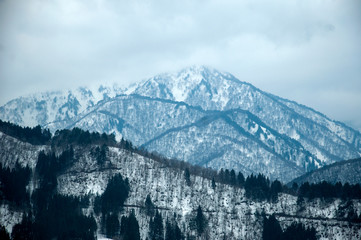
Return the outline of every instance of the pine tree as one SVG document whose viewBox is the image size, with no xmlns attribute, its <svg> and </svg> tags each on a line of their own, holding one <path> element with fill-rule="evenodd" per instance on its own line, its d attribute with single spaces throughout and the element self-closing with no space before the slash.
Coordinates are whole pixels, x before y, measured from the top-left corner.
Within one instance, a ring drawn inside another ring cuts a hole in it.
<svg viewBox="0 0 361 240">
<path fill-rule="evenodd" d="M 214 177 L 212 179 L 212 184 L 211 182 L 212 186 L 212 189 L 215 189 L 216 187 L 216 185 Z"/>
<path fill-rule="evenodd" d="M 197 210 L 197 214 L 195 219 L 196 227 L 198 235 L 199 236 L 201 236 L 205 230 L 207 226 L 207 221 L 203 213 L 201 206 L 198 206 Z"/>
<path fill-rule="evenodd" d="M 230 172 L 230 184 L 234 186 L 238 183 L 237 182 L 235 171 L 232 169 Z"/>
<path fill-rule="evenodd" d="M 189 170 L 190 169 L 186 168 L 184 174 L 185 180 L 188 186 L 190 186 L 191 185 L 190 174 Z"/>
<path fill-rule="evenodd" d="M 270 197 L 272 201 L 277 201 L 278 197 L 278 193 L 282 192 L 282 185 L 280 181 L 276 180 L 272 182 L 270 189 Z"/>
<path fill-rule="evenodd" d="M 164 238 L 163 222 L 161 214 L 157 210 L 154 218 L 150 220 L 149 229 L 149 238 L 152 240 L 163 240 Z"/>
<path fill-rule="evenodd" d="M 174 234 L 175 236 L 174 232 L 173 227 L 169 221 L 167 219 L 166 224 L 166 229 L 165 240 L 173 240 L 175 239 L 174 236 L 175 238 Z"/>
<path fill-rule="evenodd" d="M 33 239 L 34 239 L 33 227 L 33 223 L 32 223 L 30 214 L 24 214 L 23 217 L 22 221 L 18 224 L 16 224 L 13 228 L 11 236 L 13 240 Z"/>
<path fill-rule="evenodd" d="M 268 220 L 266 216 L 264 216 L 263 226 L 263 230 L 262 237 L 263 235 L 263 240 L 277 240 L 281 239 L 282 234 L 282 230 L 280 225 L 278 221 L 273 214 L 268 218 Z"/>
<path fill-rule="evenodd" d="M 165 240 L 182 240 L 183 238 L 182 232 L 181 231 L 176 222 L 172 223 L 171 222 L 167 220 L 166 223 L 166 235 Z"/>
<path fill-rule="evenodd" d="M 230 172 L 227 168 L 224 172 L 224 183 L 226 184 L 230 184 Z"/>
<path fill-rule="evenodd" d="M 293 222 L 285 231 L 282 236 L 282 240 L 316 240 L 316 231 L 313 227 L 309 228 L 305 228 L 303 224 L 301 223 L 299 223 Z"/>
<path fill-rule="evenodd" d="M 218 174 L 219 181 L 222 183 L 225 183 L 225 173 L 223 168 L 222 167 Z"/>
<path fill-rule="evenodd" d="M 123 240 L 140 240 L 139 224 L 138 223 L 137 219 L 136 219 L 134 211 L 132 211 L 128 217 L 123 216 L 121 220 L 121 229 L 120 233 L 122 237 Z"/>
<path fill-rule="evenodd" d="M 112 238 L 117 236 L 118 234 L 119 236 L 120 226 L 118 216 L 117 214 L 107 214 L 106 217 L 106 235 L 108 238 Z"/>
<path fill-rule="evenodd" d="M 174 237 L 175 240 L 180 240 L 184 239 L 183 235 L 178 225 L 177 224 L 176 222 L 173 226 L 174 228 L 175 239 Z"/>
<path fill-rule="evenodd" d="M 117 174 L 110 179 L 104 192 L 101 197 L 102 213 L 104 214 L 108 212 L 118 213 L 122 208 L 124 203 L 127 198 L 129 194 L 129 189 L 130 191 L 128 179 L 123 180 L 122 176 L 121 174 Z"/>
<path fill-rule="evenodd" d="M 10 240 L 10 236 L 8 232 L 6 231 L 5 227 L 0 225 L 0 239 L 3 240 Z"/>
<path fill-rule="evenodd" d="M 237 176 L 237 181 L 239 186 L 243 186 L 245 181 L 244 175 L 243 175 L 240 171 Z"/>
<path fill-rule="evenodd" d="M 148 194 L 145 201 L 145 210 L 147 215 L 149 216 L 153 216 L 154 214 L 154 206 L 151 200 L 150 195 L 151 194 Z"/>
</svg>

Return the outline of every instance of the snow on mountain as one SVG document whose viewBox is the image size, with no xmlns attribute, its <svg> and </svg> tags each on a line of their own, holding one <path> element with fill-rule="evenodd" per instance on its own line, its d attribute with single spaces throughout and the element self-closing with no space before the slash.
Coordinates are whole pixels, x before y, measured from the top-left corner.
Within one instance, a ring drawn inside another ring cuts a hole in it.
<svg viewBox="0 0 361 240">
<path fill-rule="evenodd" d="M 214 189 L 210 180 L 199 176 L 191 175 L 191 185 L 187 184 L 182 170 L 169 167 L 152 159 L 119 148 L 111 147 L 107 153 L 106 165 L 100 166 L 90 150 L 96 146 L 74 146 L 75 162 L 58 176 L 57 192 L 64 195 L 83 196 L 88 195 L 92 204 L 96 195 L 103 193 L 110 178 L 118 173 L 129 179 L 130 187 L 130 195 L 125 203 L 125 209 L 120 214 L 119 218 L 134 211 L 140 227 L 141 238 L 146 239 L 148 231 L 150 218 L 145 213 L 143 209 L 146 196 L 150 194 L 152 201 L 162 214 L 163 220 L 174 219 L 184 233 L 192 233 L 189 223 L 190 219 L 195 218 L 197 206 L 201 206 L 208 221 L 206 233 L 209 239 L 262 239 L 263 220 L 262 213 L 267 215 L 275 214 L 283 229 L 295 221 L 316 228 L 318 239 L 358 239 L 361 234 L 360 224 L 347 221 L 346 219 L 338 218 L 337 211 L 343 203 L 338 198 L 327 202 L 317 199 L 310 201 L 306 201 L 304 205 L 298 204 L 297 197 L 286 194 L 280 194 L 277 202 L 255 201 L 246 198 L 244 189 L 218 183 Z M 39 149 L 47 149 L 47 146 L 33 146 L 34 152 L 19 151 L 12 153 L 17 149 L 13 146 L 28 145 L 2 133 L 0 146 L 7 155 L 16 155 L 16 159 L 28 159 L 32 166 L 36 163 Z M 5 213 L 0 218 L 0 224 L 6 225 L 7 229 L 11 229 L 13 225 L 20 221 L 22 212 L 13 210 L 9 210 L 9 206 L 5 203 L 0 206 L 0 213 Z M 353 200 L 353 209 L 360 215 L 361 201 Z M 89 214 L 95 214 L 92 205 L 83 211 Z M 102 234 L 98 217 L 96 218 L 98 226 L 98 236 Z M 53 150 L 60 151 L 56 146 Z M 0 161 L 4 164 L 2 157 Z"/>
<path fill-rule="evenodd" d="M 137 95 L 122 95 L 96 105 L 77 117 L 67 128 L 77 127 L 93 131 L 105 131 L 109 133 L 115 133 L 118 139 L 124 137 L 131 140 L 135 145 L 160 153 L 169 157 L 184 160 L 192 163 L 217 169 L 224 168 L 237 170 L 247 174 L 262 172 L 268 176 L 286 181 L 290 180 L 317 166 L 322 163 L 296 141 L 271 129 L 255 116 L 247 111 L 240 110 L 226 111 L 205 111 L 197 107 L 193 107 L 181 102 L 145 97 Z M 47 125 L 53 130 L 53 124 Z"/>
<path fill-rule="evenodd" d="M 281 134 L 285 134 L 296 139 L 309 151 L 327 164 L 340 160 L 359 157 L 361 153 L 361 135 L 359 131 L 354 130 L 339 122 L 330 120 L 325 116 L 309 108 L 262 91 L 248 83 L 240 81 L 229 73 L 223 73 L 213 69 L 201 66 L 184 69 L 178 73 L 158 75 L 141 83 L 132 91 L 127 92 L 153 97 L 184 101 L 186 103 L 193 106 L 198 106 L 205 110 L 221 110 L 240 109 L 247 110 L 256 116 L 269 126 Z M 181 98 L 178 92 L 182 92 Z"/>
<path fill-rule="evenodd" d="M 22 167 L 26 167 L 35 168 L 37 159 L 33 156 L 38 154 L 41 150 L 46 150 L 50 148 L 47 146 L 35 146 L 28 143 L 22 142 L 14 138 L 7 135 L 0 131 L 0 161 L 4 167 L 14 168 L 16 163 L 19 163 Z"/>
<path fill-rule="evenodd" d="M 306 155 L 312 160 L 311 155 L 302 149 L 299 151 L 293 149 L 289 142 L 282 142 L 284 139 L 278 138 L 284 145 L 277 142 L 271 148 L 267 146 L 267 142 L 264 137 L 263 133 L 252 135 L 239 125 L 231 121 L 227 115 L 211 115 L 181 129 L 172 130 L 143 145 L 147 150 L 156 151 L 171 157 L 185 160 L 192 163 L 217 169 L 234 169 L 248 175 L 259 172 L 271 177 L 280 179 L 284 181 L 298 175 L 306 170 L 303 165 L 297 163 L 292 161 L 298 159 L 303 164 Z M 171 143 L 174 147 L 169 149 L 167 143 Z M 296 157 L 292 156 L 292 151 L 297 151 Z M 291 161 L 285 159 L 293 158 Z M 270 134 L 270 138 L 275 137 Z"/>
<path fill-rule="evenodd" d="M 65 127 L 69 128 L 78 127 L 88 130 L 111 133 L 115 133 L 118 139 L 124 135 L 127 139 L 131 139 L 132 143 L 138 146 L 163 133 L 170 128 L 181 127 L 205 116 L 204 112 L 197 108 L 192 107 L 182 103 L 173 102 L 168 100 L 156 99 L 134 95 L 130 96 L 122 95 L 100 103 L 75 118 Z M 52 125 L 49 125 L 50 129 L 54 129 Z"/>
<path fill-rule="evenodd" d="M 361 133 L 341 123 L 331 120 L 322 114 L 307 107 L 262 91 L 248 83 L 242 82 L 230 74 L 201 66 L 194 66 L 174 73 L 165 73 L 133 85 L 126 90 L 114 87 L 103 87 L 93 90 L 83 88 L 68 92 L 46 93 L 15 99 L 0 108 L 0 118 L 22 125 L 42 125 L 54 132 L 58 129 L 78 127 L 92 131 L 114 133 L 118 140 L 122 137 L 131 140 L 134 144 L 167 156 L 215 168 L 232 168 L 242 171 L 246 174 L 261 172 L 272 178 L 278 178 L 284 181 L 288 181 L 308 171 L 341 160 L 361 157 Z"/>
<path fill-rule="evenodd" d="M 70 170 L 59 178 L 60 188 L 58 189 L 60 193 L 81 196 L 92 192 L 102 193 L 106 187 L 107 179 L 114 174 L 119 172 L 124 176 L 129 178 L 131 189 L 130 196 L 126 203 L 125 215 L 134 209 L 140 226 L 142 239 L 146 239 L 149 219 L 142 211 L 144 204 L 145 198 L 149 193 L 154 204 L 160 209 L 164 219 L 176 219 L 183 232 L 190 232 L 189 225 L 185 223 L 194 217 L 197 206 L 201 206 L 207 214 L 209 239 L 221 239 L 224 235 L 228 239 L 261 239 L 262 227 L 262 218 L 261 213 L 280 215 L 282 220 L 281 224 L 284 228 L 295 220 L 302 222 L 308 226 L 314 226 L 321 239 L 334 238 L 338 237 L 353 239 L 361 233 L 357 225 L 351 225 L 346 231 L 342 231 L 345 222 L 335 220 L 338 207 L 340 201 L 336 200 L 328 204 L 315 200 L 300 213 L 297 198 L 286 194 L 281 194 L 278 203 L 257 202 L 246 199 L 244 190 L 217 183 L 216 189 L 212 188 L 211 181 L 197 176 L 191 176 L 192 185 L 187 187 L 183 171 L 166 167 L 159 163 L 135 154 L 131 155 L 125 151 L 111 147 L 109 154 L 112 169 L 96 170 L 98 168 L 87 168 L 86 166 L 94 165 L 94 159 L 82 153 L 79 154 L 79 164 Z M 90 188 L 88 183 L 93 183 Z"/>
<path fill-rule="evenodd" d="M 46 92 L 29 95 L 12 100 L 0 108 L 0 119 L 8 121 L 24 126 L 28 126 L 32 127 L 38 125 L 44 126 L 49 123 L 69 121 L 88 108 L 94 105 L 100 101 L 108 99 L 113 97 L 121 92 L 121 90 L 114 87 L 105 87 L 101 85 L 96 89 L 80 88 L 73 90 Z"/>
</svg>

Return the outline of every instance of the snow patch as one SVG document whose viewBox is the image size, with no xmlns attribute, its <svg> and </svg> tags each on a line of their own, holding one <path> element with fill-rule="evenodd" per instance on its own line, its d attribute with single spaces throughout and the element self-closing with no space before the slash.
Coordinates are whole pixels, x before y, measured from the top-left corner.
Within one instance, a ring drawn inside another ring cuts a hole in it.
<svg viewBox="0 0 361 240">
<path fill-rule="evenodd" d="M 298 140 L 300 139 L 300 135 L 298 134 L 296 130 L 293 129 L 293 132 L 292 130 L 289 136 L 293 139 Z"/>
<path fill-rule="evenodd" d="M 5 230 L 11 234 L 13 226 L 21 222 L 22 218 L 22 212 L 18 212 L 13 209 L 10 209 L 10 207 L 8 205 L 4 204 L 0 206 L 0 225 L 4 226 L 7 229 Z"/>
<path fill-rule="evenodd" d="M 254 134 L 258 131 L 259 125 L 257 124 L 255 124 L 255 126 L 250 128 L 250 132 L 253 134 Z"/>
<path fill-rule="evenodd" d="M 326 162 L 327 160 L 327 159 L 319 149 L 316 149 L 315 152 L 316 157 L 323 162 Z"/>
</svg>

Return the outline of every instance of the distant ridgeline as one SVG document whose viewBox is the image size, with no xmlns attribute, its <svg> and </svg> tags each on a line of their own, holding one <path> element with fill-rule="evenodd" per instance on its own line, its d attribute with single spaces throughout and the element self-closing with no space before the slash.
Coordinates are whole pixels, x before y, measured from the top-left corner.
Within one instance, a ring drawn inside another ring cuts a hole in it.
<svg viewBox="0 0 361 240">
<path fill-rule="evenodd" d="M 114 135 L 102 134 L 82 130 L 78 128 L 74 128 L 71 130 L 65 129 L 56 131 L 53 137 L 48 129 L 42 129 L 39 125 L 33 128 L 27 127 L 22 127 L 12 123 L 0 120 L 0 131 L 8 135 L 18 139 L 25 142 L 36 145 L 46 145 L 65 146 L 73 144 L 78 145 L 86 145 L 93 144 L 100 145 L 104 144 L 110 146 L 115 146 L 127 149 L 133 149 L 131 142 L 122 139 L 120 143 L 117 143 Z"/>
<path fill-rule="evenodd" d="M 315 183 L 321 182 L 325 180 L 331 183 L 336 184 L 337 182 L 353 184 L 361 183 L 361 158 L 356 158 L 358 159 L 353 159 L 341 161 L 325 166 L 321 168 L 307 173 L 291 181 L 290 186 L 292 183 L 296 183 L 299 185 L 303 184 L 304 182 Z"/>
<path fill-rule="evenodd" d="M 132 154 L 138 154 L 162 164 L 163 168 L 177 169 L 183 172 L 183 179 L 188 187 L 193 187 L 192 176 L 197 176 L 211 181 L 211 188 L 216 192 L 219 185 L 228 185 L 235 189 L 244 189 L 246 198 L 250 201 L 258 202 L 277 203 L 280 193 L 297 196 L 297 205 L 302 209 L 313 199 L 321 199 L 327 201 L 337 198 L 343 199 L 335 218 L 354 223 L 361 223 L 361 214 L 354 210 L 354 199 L 361 199 L 361 188 L 359 184 L 338 183 L 334 184 L 325 182 L 311 184 L 306 181 L 299 186 L 295 182 L 290 188 L 277 180 L 271 181 L 262 174 L 252 175 L 245 178 L 241 172 L 236 173 L 234 170 L 222 169 L 218 172 L 212 169 L 192 165 L 183 161 L 168 159 L 155 153 L 150 153 L 134 147 L 131 142 L 123 139 L 117 143 L 113 135 L 93 133 L 76 128 L 69 130 L 58 130 L 52 137 L 49 130 L 44 130 L 39 126 L 33 128 L 21 127 L 11 123 L 0 121 L 0 131 L 10 136 L 33 145 L 44 145 L 49 146 L 48 150 L 41 150 L 38 155 L 35 167 L 32 175 L 32 169 L 27 166 L 22 166 L 18 163 L 13 166 L 8 166 L 0 160 L 0 203 L 24 213 L 21 219 L 12 227 L 11 238 L 6 227 L 0 227 L 0 239 L 21 239 L 25 236 L 29 239 L 95 239 L 99 232 L 110 238 L 133 239 L 141 239 L 141 234 L 137 214 L 133 211 L 119 219 L 119 215 L 122 211 L 132 189 L 128 178 L 124 178 L 120 173 L 114 174 L 109 178 L 103 193 L 99 195 L 67 196 L 59 194 L 58 189 L 60 183 L 58 177 L 64 174 L 78 162 L 75 151 L 88 151 L 90 157 L 94 158 L 100 169 L 108 169 L 113 167 L 109 162 L 109 147 L 114 147 L 128 151 Z M 146 234 L 150 239 L 193 239 L 197 237 L 206 236 L 210 219 L 206 217 L 204 207 L 199 205 L 193 216 L 186 221 L 188 232 L 182 232 L 179 222 L 171 218 L 164 219 L 160 213 L 161 208 L 156 207 L 149 194 L 142 208 L 149 221 L 149 228 Z M 316 239 L 316 230 L 312 227 L 307 227 L 300 223 L 294 223 L 283 230 L 274 215 L 268 216 L 263 213 L 263 239 L 292 239 L 293 235 L 303 236 L 308 239 Z M 1 219 L 3 224 L 8 219 Z"/>
<path fill-rule="evenodd" d="M 16 138 L 22 141 L 28 142 L 36 145 L 47 144 L 51 138 L 51 134 L 49 130 L 47 129 L 42 130 L 39 124 L 38 126 L 37 126 L 33 128 L 27 127 L 22 127 L 15 124 L 9 122 L 3 121 L 0 118 L 0 131 L 8 135 Z"/>
</svg>

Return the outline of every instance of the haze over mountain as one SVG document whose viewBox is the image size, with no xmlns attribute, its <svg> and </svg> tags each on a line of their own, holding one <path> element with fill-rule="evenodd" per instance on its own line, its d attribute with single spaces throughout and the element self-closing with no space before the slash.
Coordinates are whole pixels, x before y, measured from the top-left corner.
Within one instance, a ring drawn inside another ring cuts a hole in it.
<svg viewBox="0 0 361 240">
<path fill-rule="evenodd" d="M 302 103 L 320 111 L 333 119 L 340 120 L 361 131 L 361 47 L 360 43 L 361 35 L 361 4 L 360 0 L 336 1 L 299 1 L 235 0 L 189 1 L 169 2 L 156 0 L 136 1 L 63 0 L 49 1 L 29 0 L 25 2 L 4 0 L 0 2 L 0 105 L 3 105 L 11 99 L 38 91 L 73 89 L 84 85 L 88 86 L 97 85 L 100 81 L 123 84 L 134 82 L 164 72 L 177 70 L 193 64 L 206 64 L 222 70 L 229 71 L 240 79 L 249 82 L 265 91 Z"/>
<path fill-rule="evenodd" d="M 161 74 L 124 89 L 101 87 L 95 91 L 84 88 L 66 92 L 50 92 L 14 99 L 0 108 L 0 118 L 19 124 L 32 126 L 39 124 L 54 132 L 58 129 L 78 127 L 91 131 L 114 133 L 118 139 L 123 137 L 132 141 L 136 146 L 161 153 L 166 156 L 217 169 L 223 168 L 240 170 L 247 174 L 261 172 L 270 177 L 288 181 L 308 171 L 337 161 L 359 157 L 361 153 L 361 133 L 310 108 L 265 92 L 245 82 L 240 81 L 233 75 L 202 66 L 194 66 L 174 73 Z"/>
</svg>

